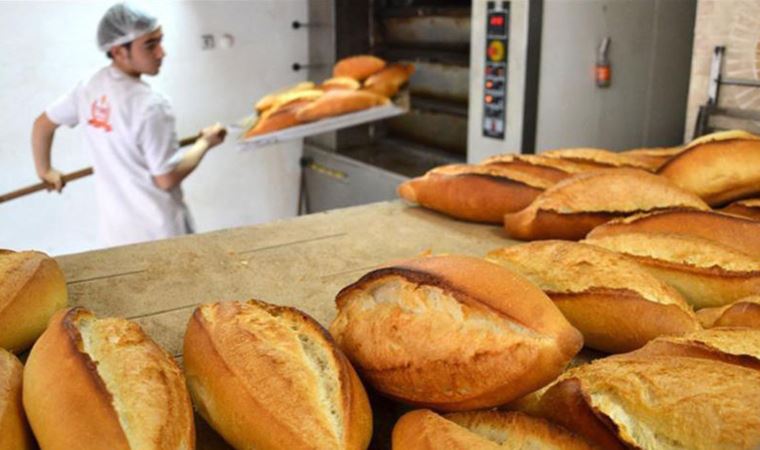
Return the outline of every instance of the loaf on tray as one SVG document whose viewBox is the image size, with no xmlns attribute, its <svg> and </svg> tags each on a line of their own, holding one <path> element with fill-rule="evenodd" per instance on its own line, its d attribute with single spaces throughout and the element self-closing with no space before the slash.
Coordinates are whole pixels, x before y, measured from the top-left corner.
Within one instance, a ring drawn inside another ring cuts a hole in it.
<svg viewBox="0 0 760 450">
<path fill-rule="evenodd" d="M 340 291 L 336 299 L 338 313 L 330 329 L 336 341 L 369 383 L 385 395 L 410 404 L 446 411 L 486 408 L 506 403 L 541 387 L 555 378 L 582 346 L 582 337 L 543 292 L 520 275 L 479 258 L 449 255 L 417 258 L 398 262 L 370 272 Z"/>
<path fill-rule="evenodd" d="M 28 349 L 45 329 L 49 320 L 56 311 L 66 306 L 68 296 L 64 276 L 56 261 L 43 253 L 34 251 L 15 252 L 9 251 L 0 251 L 0 347 L 16 353 Z"/>
<path fill-rule="evenodd" d="M 554 302 L 573 326 L 583 333 L 585 345 L 599 350 L 612 353 L 625 352 L 639 348 L 655 337 L 668 334 L 679 334 L 700 329 L 699 322 L 690 307 L 677 291 L 648 273 L 644 268 L 623 255 L 587 244 L 564 241 L 541 241 L 498 249 L 489 253 L 487 259 L 523 275 L 543 290 Z"/>
<path fill-rule="evenodd" d="M 296 115 L 297 120 L 301 122 L 308 122 L 349 113 L 374 107 L 390 104 L 390 100 L 388 98 L 364 91 L 340 90 L 331 90 L 313 102 L 298 111 Z"/>
<path fill-rule="evenodd" d="M 261 98 L 255 105 L 255 110 L 260 114 L 267 110 L 279 102 L 287 95 L 291 95 L 296 92 L 303 91 L 311 91 L 315 89 L 315 83 L 309 81 L 305 81 L 293 86 L 282 89 L 269 94 Z"/>
<path fill-rule="evenodd" d="M 462 220 L 491 223 L 501 223 L 505 213 L 520 210 L 529 204 L 545 189 L 554 183 L 519 169 L 493 166 L 457 164 L 437 167 L 431 170 L 423 176 L 402 183 L 398 188 L 399 197 Z"/>
<path fill-rule="evenodd" d="M 40 447 L 46 450 L 99 450 L 105 447 L 115 450 L 178 450 L 193 449 L 196 444 L 192 408 L 182 372 L 172 357 L 148 337 L 138 325 L 127 320 L 114 318 L 97 319 L 92 313 L 81 308 L 71 308 L 57 313 L 32 349 L 26 364 L 23 381 L 23 403 L 29 422 Z"/>
<path fill-rule="evenodd" d="M 614 218 L 661 209 L 677 207 L 706 210 L 710 208 L 695 195 L 679 189 L 663 178 L 641 170 L 633 169 L 606 169 L 577 174 L 558 183 L 549 188 L 536 198 L 529 206 L 520 211 L 504 215 L 504 225 L 506 233 L 510 237 L 522 240 L 551 239 L 562 239 L 575 240 L 583 238 L 591 229 Z"/>
<path fill-rule="evenodd" d="M 333 77 L 349 77 L 358 81 L 362 81 L 381 70 L 386 66 L 386 62 L 382 59 L 371 55 L 356 55 L 339 60 L 333 67 Z"/>
<path fill-rule="evenodd" d="M 396 63 L 387 66 L 383 69 L 367 78 L 364 82 L 363 89 L 370 92 L 390 98 L 394 96 L 399 91 L 400 87 L 406 83 L 414 72 L 415 68 L 412 64 L 400 63 Z"/>
<path fill-rule="evenodd" d="M 322 82 L 319 88 L 324 91 L 337 90 L 357 90 L 361 88 L 361 83 L 354 79 L 346 76 L 339 77 L 330 78 Z"/>
<path fill-rule="evenodd" d="M 372 415 L 364 388 L 345 356 L 337 349 L 328 334 L 315 320 L 295 309 L 252 300 L 246 302 L 224 302 L 202 305 L 195 310 L 188 324 L 184 342 L 184 361 L 189 389 L 200 414 L 231 444 L 237 449 L 312 449 L 363 450 L 367 448 L 372 432 Z"/>
<path fill-rule="evenodd" d="M 501 449 L 520 450 L 591 450 L 595 448 L 578 436 L 553 423 L 517 412 L 489 411 L 479 411 L 452 413 L 441 416 L 430 410 L 416 410 L 403 415 L 394 426 L 392 438 L 392 450 L 497 450 Z"/>
<path fill-rule="evenodd" d="M 304 107 L 314 100 L 296 100 L 280 107 L 275 111 L 271 111 L 264 115 L 256 122 L 254 126 L 245 133 L 244 138 L 251 138 L 259 135 L 277 131 L 297 125 L 301 123 L 297 118 L 297 113 Z"/>
</svg>

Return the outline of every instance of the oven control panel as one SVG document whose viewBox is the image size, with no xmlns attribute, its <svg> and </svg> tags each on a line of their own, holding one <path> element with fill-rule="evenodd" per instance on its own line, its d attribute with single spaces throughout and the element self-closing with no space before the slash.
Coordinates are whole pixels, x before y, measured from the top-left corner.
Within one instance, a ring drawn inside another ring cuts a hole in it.
<svg viewBox="0 0 760 450">
<path fill-rule="evenodd" d="M 510 15 L 510 1 L 488 1 L 486 17 L 486 49 L 485 53 L 483 103 L 484 107 L 483 122 L 483 136 L 504 140 L 506 119 L 507 71 L 507 57 Z"/>
</svg>

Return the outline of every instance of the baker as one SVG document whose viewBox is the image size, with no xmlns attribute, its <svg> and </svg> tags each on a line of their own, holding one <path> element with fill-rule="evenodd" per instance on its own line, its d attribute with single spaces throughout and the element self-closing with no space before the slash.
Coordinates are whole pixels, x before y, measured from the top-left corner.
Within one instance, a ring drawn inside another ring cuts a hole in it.
<svg viewBox="0 0 760 450">
<path fill-rule="evenodd" d="M 162 45 L 163 32 L 156 18 L 123 2 L 110 7 L 100 21 L 97 32 L 97 44 L 112 62 L 78 84 L 74 88 L 52 104 L 35 120 L 32 133 L 33 155 L 37 174 L 50 188 L 60 192 L 64 186 L 62 174 L 51 165 L 51 148 L 56 130 L 60 125 L 82 126 L 85 146 L 91 155 L 94 170 L 99 218 L 99 238 L 101 245 L 111 246 L 171 237 L 192 232 L 192 221 L 181 190 L 181 183 L 198 165 L 208 150 L 223 142 L 226 130 L 217 123 L 202 130 L 199 138 L 189 150 L 179 150 L 174 114 L 167 99 L 155 91 L 142 79 L 143 75 L 156 76 L 166 55 Z"/>
</svg>

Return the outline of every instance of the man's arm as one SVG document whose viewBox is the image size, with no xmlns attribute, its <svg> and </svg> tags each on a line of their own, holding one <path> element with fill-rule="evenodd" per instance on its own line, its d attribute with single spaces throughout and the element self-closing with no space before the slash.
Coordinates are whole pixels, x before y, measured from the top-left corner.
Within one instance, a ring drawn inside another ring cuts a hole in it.
<svg viewBox="0 0 760 450">
<path fill-rule="evenodd" d="M 65 183 L 62 177 L 62 173 L 55 169 L 51 165 L 51 149 L 55 132 L 59 125 L 55 123 L 48 118 L 47 114 L 43 112 L 34 122 L 32 133 L 32 143 L 33 155 L 36 171 L 38 176 L 43 182 L 47 183 L 50 189 L 54 189 L 59 192 L 64 188 Z"/>
<path fill-rule="evenodd" d="M 160 188 L 168 191 L 180 184 L 189 174 L 193 172 L 205 155 L 207 151 L 223 142 L 226 135 L 226 130 L 219 123 L 201 130 L 201 136 L 190 149 L 183 154 L 179 162 L 171 172 L 161 175 L 153 176 L 154 183 Z"/>
</svg>

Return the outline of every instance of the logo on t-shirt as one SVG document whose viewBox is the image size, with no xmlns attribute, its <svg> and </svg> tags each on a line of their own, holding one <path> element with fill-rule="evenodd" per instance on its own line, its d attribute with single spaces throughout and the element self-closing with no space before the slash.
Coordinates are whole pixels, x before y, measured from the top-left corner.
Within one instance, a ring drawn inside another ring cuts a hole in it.
<svg viewBox="0 0 760 450">
<path fill-rule="evenodd" d="M 112 128 L 109 120 L 111 108 L 106 95 L 102 95 L 99 99 L 92 102 L 91 109 L 91 117 L 88 122 L 88 124 L 96 128 L 102 128 L 107 132 L 111 132 Z"/>
</svg>

